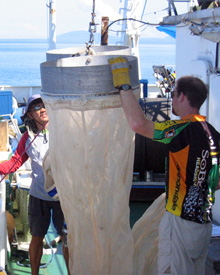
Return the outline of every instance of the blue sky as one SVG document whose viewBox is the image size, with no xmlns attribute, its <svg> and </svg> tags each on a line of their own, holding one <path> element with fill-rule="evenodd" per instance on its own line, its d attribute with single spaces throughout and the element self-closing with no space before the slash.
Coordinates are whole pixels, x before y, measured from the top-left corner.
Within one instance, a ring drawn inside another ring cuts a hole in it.
<svg viewBox="0 0 220 275">
<path fill-rule="evenodd" d="M 0 39 L 11 38 L 47 38 L 47 26 L 48 10 L 47 5 L 50 0 L 0 0 Z M 77 30 L 81 30 L 88 31 L 89 23 L 91 20 L 91 16 L 93 0 L 56 0 L 56 31 L 57 35 Z M 100 32 L 101 16 L 109 16 L 110 22 L 117 19 L 122 18 L 122 14 L 119 14 L 119 7 L 123 8 L 123 1 L 121 4 L 119 0 L 95 0 L 95 14 L 96 12 L 95 23 L 99 24 L 97 27 L 97 32 Z M 163 9 L 167 8 L 167 0 L 148 0 L 143 21 L 155 23 L 161 21 L 162 17 L 167 15 L 167 11 Z M 154 27 L 149 27 L 144 30 L 143 35 L 145 37 L 163 37 L 167 35 L 157 31 Z M 180 7 L 183 11 L 185 8 Z M 143 0 L 139 0 L 140 3 Z"/>
</svg>

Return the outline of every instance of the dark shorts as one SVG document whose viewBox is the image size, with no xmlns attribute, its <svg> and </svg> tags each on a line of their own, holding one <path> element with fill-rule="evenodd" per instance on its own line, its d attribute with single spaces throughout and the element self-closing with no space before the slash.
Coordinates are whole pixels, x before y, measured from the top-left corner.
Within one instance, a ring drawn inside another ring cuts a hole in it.
<svg viewBox="0 0 220 275">
<path fill-rule="evenodd" d="M 39 199 L 30 195 L 29 199 L 28 214 L 28 215 L 30 230 L 31 235 L 39 237 L 42 237 L 46 235 L 50 224 L 51 219 L 52 217 L 53 224 L 56 230 L 58 235 L 63 235 L 62 229 L 63 229 L 64 222 L 64 218 L 62 210 L 59 201 L 47 201 Z"/>
</svg>

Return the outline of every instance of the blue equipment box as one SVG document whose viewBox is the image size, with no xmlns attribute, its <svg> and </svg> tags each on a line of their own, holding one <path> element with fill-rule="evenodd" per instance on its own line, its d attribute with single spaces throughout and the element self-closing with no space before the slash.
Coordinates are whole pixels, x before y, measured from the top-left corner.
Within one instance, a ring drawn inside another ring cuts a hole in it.
<svg viewBox="0 0 220 275">
<path fill-rule="evenodd" d="M 0 115 L 12 114 L 12 91 L 8 91 L 4 90 L 5 91 L 0 91 Z"/>
</svg>

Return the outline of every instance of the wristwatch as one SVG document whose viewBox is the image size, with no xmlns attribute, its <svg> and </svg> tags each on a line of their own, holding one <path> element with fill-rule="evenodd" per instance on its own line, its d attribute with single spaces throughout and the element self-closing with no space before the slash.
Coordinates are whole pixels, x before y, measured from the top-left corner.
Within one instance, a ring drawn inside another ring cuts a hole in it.
<svg viewBox="0 0 220 275">
<path fill-rule="evenodd" d="M 123 90 L 126 91 L 132 89 L 131 85 L 127 84 L 121 84 L 123 85 L 119 86 L 119 91 Z"/>
</svg>

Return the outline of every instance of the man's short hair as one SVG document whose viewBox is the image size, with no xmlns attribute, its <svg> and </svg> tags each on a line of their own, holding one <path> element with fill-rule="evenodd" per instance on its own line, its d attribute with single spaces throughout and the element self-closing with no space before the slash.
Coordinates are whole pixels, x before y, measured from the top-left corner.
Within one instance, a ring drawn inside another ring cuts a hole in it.
<svg viewBox="0 0 220 275">
<path fill-rule="evenodd" d="M 183 93 L 188 99 L 190 103 L 190 106 L 193 107 L 197 108 L 199 110 L 202 105 L 206 99 L 208 94 L 208 90 L 207 87 L 202 80 L 196 77 L 192 76 L 185 76 L 178 79 L 176 85 L 177 83 L 177 92 L 183 92 Z"/>
</svg>

